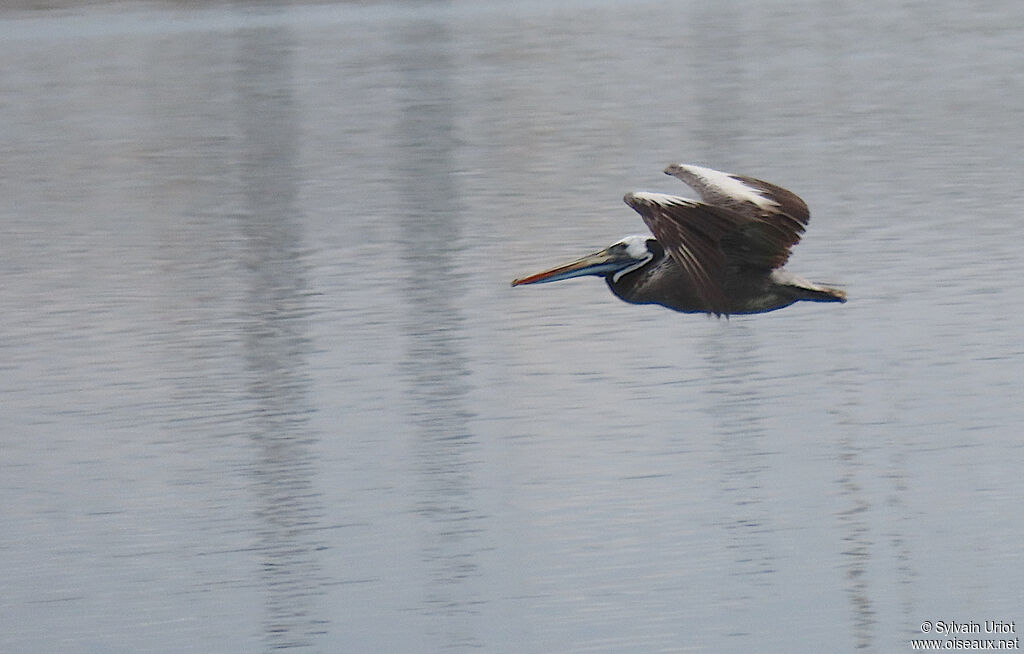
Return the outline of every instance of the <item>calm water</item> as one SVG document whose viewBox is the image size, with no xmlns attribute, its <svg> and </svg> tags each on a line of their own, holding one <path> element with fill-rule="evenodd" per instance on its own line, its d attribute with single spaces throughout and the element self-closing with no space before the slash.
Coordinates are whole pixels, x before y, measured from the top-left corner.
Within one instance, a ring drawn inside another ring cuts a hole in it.
<svg viewBox="0 0 1024 654">
<path fill-rule="evenodd" d="M 325 4 L 285 6 L 83 3 L 81 7 L 0 10 L 0 184 L 0 520 L 0 652 L 244 652 L 733 652 L 908 651 L 922 621 L 1024 620 L 1022 604 L 1024 361 L 1021 154 L 1024 149 L 1024 10 L 1019 3 L 574 2 Z M 644 230 L 620 198 L 626 190 L 684 191 L 659 170 L 674 160 L 769 178 L 805 197 L 813 221 L 789 268 L 814 280 L 845 284 L 852 301 L 721 321 L 621 303 L 593 278 L 512 290 L 508 280 Z"/>
</svg>

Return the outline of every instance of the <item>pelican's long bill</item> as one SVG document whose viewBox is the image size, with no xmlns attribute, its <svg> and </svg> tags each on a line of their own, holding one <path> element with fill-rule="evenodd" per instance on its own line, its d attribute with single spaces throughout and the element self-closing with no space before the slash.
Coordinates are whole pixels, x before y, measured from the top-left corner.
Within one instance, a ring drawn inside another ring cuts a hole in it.
<svg viewBox="0 0 1024 654">
<path fill-rule="evenodd" d="M 512 281 L 512 286 L 559 281 L 576 277 L 590 275 L 603 276 L 632 267 L 647 260 L 647 256 L 637 257 L 635 250 L 631 251 L 627 243 L 621 242 L 602 250 L 594 253 L 572 262 Z"/>
</svg>

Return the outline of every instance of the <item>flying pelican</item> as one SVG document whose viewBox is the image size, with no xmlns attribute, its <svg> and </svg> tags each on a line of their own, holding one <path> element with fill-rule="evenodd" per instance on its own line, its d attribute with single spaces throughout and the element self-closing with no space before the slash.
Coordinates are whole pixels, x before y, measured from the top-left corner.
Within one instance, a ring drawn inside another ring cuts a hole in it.
<svg viewBox="0 0 1024 654">
<path fill-rule="evenodd" d="M 600 251 L 581 259 L 513 281 L 512 286 L 558 281 L 585 275 L 603 276 L 614 295 L 632 304 L 657 304 L 680 312 L 713 314 L 717 316 L 769 312 L 800 301 L 846 302 L 846 294 L 842 290 L 815 284 L 781 269 L 809 220 L 809 209 L 797 195 L 776 185 L 756 179 L 693 165 L 671 164 L 663 172 L 684 181 L 698 193 L 703 202 L 666 194 L 645 192 L 626 193 L 623 201 L 639 213 L 653 235 L 631 235 Z"/>
</svg>

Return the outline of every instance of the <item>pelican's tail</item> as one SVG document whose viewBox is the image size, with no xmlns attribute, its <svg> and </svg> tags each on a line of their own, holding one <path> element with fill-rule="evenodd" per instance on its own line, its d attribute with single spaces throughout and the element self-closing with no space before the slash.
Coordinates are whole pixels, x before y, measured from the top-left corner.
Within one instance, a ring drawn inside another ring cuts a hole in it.
<svg viewBox="0 0 1024 654">
<path fill-rule="evenodd" d="M 845 291 L 840 289 L 813 283 L 803 278 L 783 270 L 774 270 L 772 274 L 772 281 L 776 284 L 776 288 L 785 289 L 784 294 L 793 299 L 790 301 L 839 302 L 845 302 L 847 298 Z"/>
<path fill-rule="evenodd" d="M 794 299 L 791 301 L 844 302 L 848 299 L 845 291 L 837 288 L 816 284 L 783 270 L 776 270 L 771 273 L 774 283 L 786 289 L 786 294 Z"/>
<path fill-rule="evenodd" d="M 822 302 L 838 302 L 843 303 L 847 301 L 847 296 L 846 292 L 837 288 L 820 286 L 814 289 L 804 289 L 804 295 L 799 299 L 804 300 Z"/>
<path fill-rule="evenodd" d="M 819 285 L 801 280 L 802 283 L 793 286 L 797 291 L 796 295 L 798 300 L 819 302 L 837 302 L 844 303 L 847 299 L 847 295 L 845 291 L 837 288 Z"/>
</svg>

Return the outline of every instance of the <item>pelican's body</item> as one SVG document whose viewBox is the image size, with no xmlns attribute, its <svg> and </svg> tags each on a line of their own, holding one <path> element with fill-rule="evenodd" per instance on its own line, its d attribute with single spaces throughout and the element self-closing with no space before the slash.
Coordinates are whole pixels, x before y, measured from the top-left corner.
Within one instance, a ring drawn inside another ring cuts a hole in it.
<svg viewBox="0 0 1024 654">
<path fill-rule="evenodd" d="M 763 181 L 696 166 L 673 164 L 664 170 L 695 188 L 703 202 L 671 195 L 644 192 L 628 193 L 623 200 L 640 214 L 654 236 L 630 235 L 608 248 L 568 264 L 513 281 L 513 286 L 561 280 L 584 275 L 602 275 L 617 298 L 636 304 L 658 304 L 680 312 L 724 315 L 766 312 L 785 307 L 797 301 L 844 302 L 846 297 L 843 291 L 814 284 L 781 269 L 808 222 L 809 213 L 805 203 L 793 193 Z"/>
</svg>

